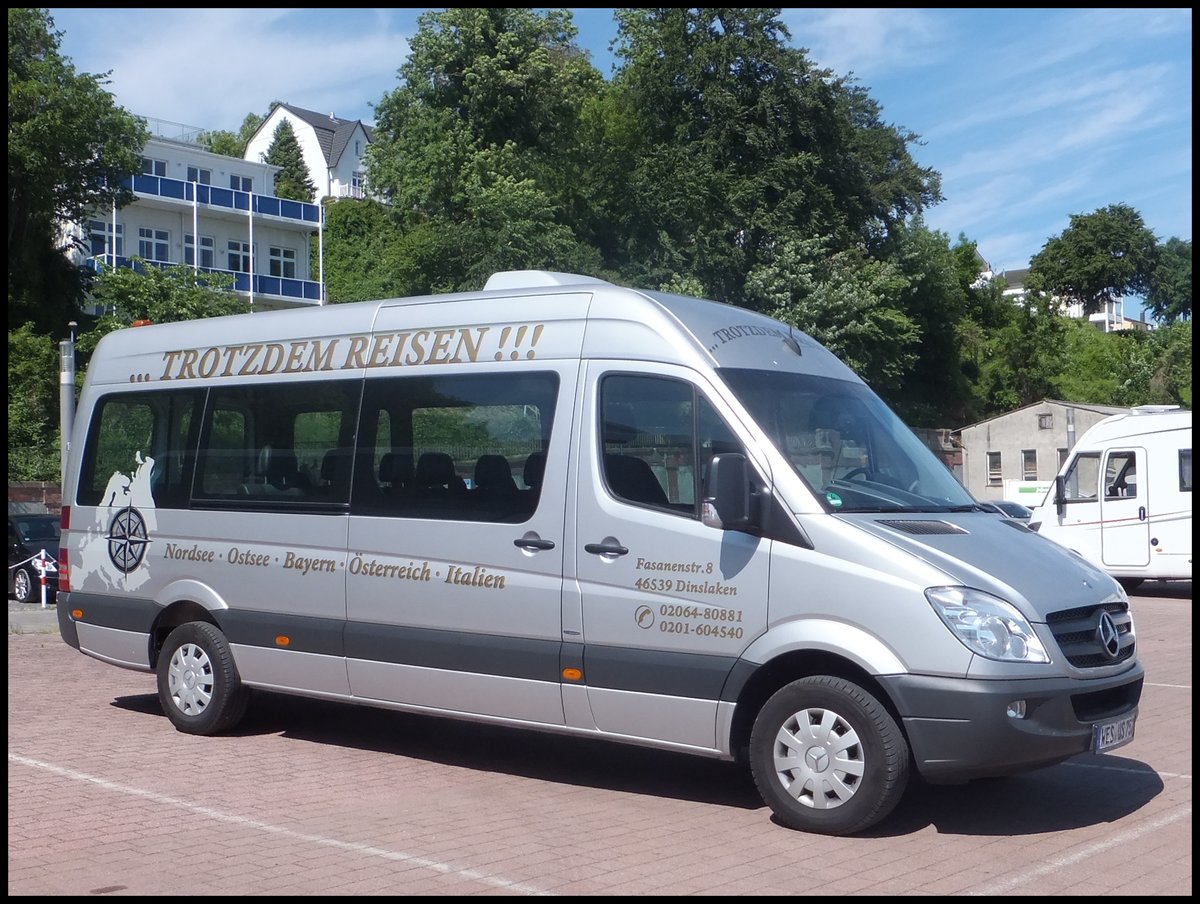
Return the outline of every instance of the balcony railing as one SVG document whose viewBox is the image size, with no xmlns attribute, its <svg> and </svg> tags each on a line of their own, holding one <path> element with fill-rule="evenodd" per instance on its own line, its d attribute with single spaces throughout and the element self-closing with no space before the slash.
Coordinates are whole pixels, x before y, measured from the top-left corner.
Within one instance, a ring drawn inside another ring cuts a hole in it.
<svg viewBox="0 0 1200 904">
<path fill-rule="evenodd" d="M 232 291 L 249 295 L 253 286 L 253 295 L 258 296 L 289 299 L 320 304 L 322 296 L 321 282 L 256 274 L 200 266 L 195 269 L 204 272 L 227 274 L 235 277 Z M 106 254 L 87 259 L 91 268 L 98 271 L 100 263 L 118 267 L 130 267 L 136 270 L 141 266 L 149 265 L 162 269 L 179 265 L 175 262 L 150 261 Z"/>
<path fill-rule="evenodd" d="M 138 174 L 122 181 L 123 186 L 144 195 L 206 205 L 210 207 L 277 217 L 318 226 L 321 220 L 321 209 L 319 205 L 164 177 Z"/>
</svg>

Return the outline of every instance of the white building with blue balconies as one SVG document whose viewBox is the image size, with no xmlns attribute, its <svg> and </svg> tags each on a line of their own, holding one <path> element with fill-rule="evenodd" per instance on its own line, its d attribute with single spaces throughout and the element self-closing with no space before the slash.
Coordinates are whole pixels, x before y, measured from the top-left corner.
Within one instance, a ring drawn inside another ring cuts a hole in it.
<svg viewBox="0 0 1200 904">
<path fill-rule="evenodd" d="M 135 257 L 152 266 L 183 264 L 200 270 L 230 273 L 235 279 L 233 290 L 248 300 L 251 311 L 323 305 L 323 211 L 320 205 L 274 197 L 274 180 L 279 168 L 270 164 L 211 153 L 197 142 L 202 129 L 158 120 L 146 120 L 152 136 L 142 152 L 141 171 L 128 177 L 124 184 L 133 191 L 135 200 L 123 207 L 99 212 L 71 228 L 80 254 L 92 265 L 129 266 Z"/>
</svg>

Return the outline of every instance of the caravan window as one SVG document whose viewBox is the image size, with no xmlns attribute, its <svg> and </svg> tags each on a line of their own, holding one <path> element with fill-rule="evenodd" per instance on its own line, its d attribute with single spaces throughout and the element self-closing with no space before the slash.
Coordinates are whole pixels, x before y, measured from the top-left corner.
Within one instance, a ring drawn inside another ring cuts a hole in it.
<svg viewBox="0 0 1200 904">
<path fill-rule="evenodd" d="M 1104 480 L 1105 494 L 1106 498 L 1127 498 L 1137 496 L 1136 454 L 1132 451 L 1111 452 L 1106 463 Z"/>
<path fill-rule="evenodd" d="M 1065 491 L 1064 498 L 1067 503 L 1078 502 L 1095 502 L 1098 497 L 1099 473 L 1099 455 L 1095 453 L 1088 453 L 1077 456 L 1064 478 Z"/>
<path fill-rule="evenodd" d="M 1181 492 L 1191 492 L 1193 487 L 1192 480 L 1192 449 L 1179 450 L 1179 484 Z"/>
</svg>

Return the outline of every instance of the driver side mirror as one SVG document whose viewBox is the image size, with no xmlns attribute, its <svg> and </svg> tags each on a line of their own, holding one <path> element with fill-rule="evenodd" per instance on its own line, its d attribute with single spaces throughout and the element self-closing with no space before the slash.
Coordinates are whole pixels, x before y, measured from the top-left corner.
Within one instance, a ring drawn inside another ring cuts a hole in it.
<svg viewBox="0 0 1200 904">
<path fill-rule="evenodd" d="M 702 509 L 702 520 L 705 525 L 726 530 L 747 530 L 752 528 L 750 467 L 745 455 L 740 453 L 726 453 L 713 456 L 708 471 Z"/>
</svg>

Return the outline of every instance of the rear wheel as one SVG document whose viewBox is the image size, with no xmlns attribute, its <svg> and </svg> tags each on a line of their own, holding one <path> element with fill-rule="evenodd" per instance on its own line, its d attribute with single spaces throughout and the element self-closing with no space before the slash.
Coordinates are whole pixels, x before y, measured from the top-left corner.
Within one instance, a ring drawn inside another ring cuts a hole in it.
<svg viewBox="0 0 1200 904">
<path fill-rule="evenodd" d="M 757 788 L 780 822 L 793 829 L 828 835 L 845 835 L 864 830 L 886 817 L 900 800 L 908 779 L 909 748 L 899 726 L 879 701 L 857 684 L 832 676 L 811 676 L 788 684 L 771 697 L 758 714 L 750 738 L 750 764 Z"/>
<path fill-rule="evenodd" d="M 1144 583 L 1144 578 L 1119 577 L 1117 581 L 1127 593 L 1132 593 Z"/>
<path fill-rule="evenodd" d="M 228 642 L 218 628 L 206 622 L 192 622 L 182 625 L 171 632 L 159 656 L 157 667 L 157 684 L 160 703 L 165 713 L 179 731 L 206 736 L 231 729 L 243 717 L 248 701 L 248 690 L 241 684 Z"/>
</svg>

